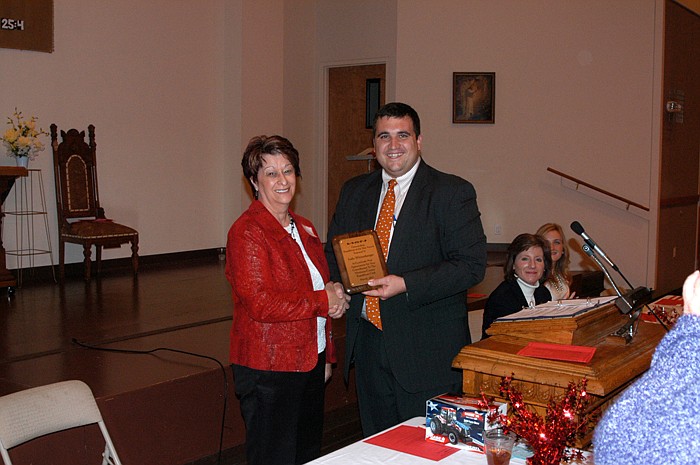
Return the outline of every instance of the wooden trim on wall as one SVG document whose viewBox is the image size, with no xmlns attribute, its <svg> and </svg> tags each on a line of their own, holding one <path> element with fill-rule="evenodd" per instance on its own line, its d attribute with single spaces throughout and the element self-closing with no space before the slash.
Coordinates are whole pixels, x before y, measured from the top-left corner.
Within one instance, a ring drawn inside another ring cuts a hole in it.
<svg viewBox="0 0 700 465">
<path fill-rule="evenodd" d="M 201 263 L 211 263 L 226 260 L 219 255 L 225 254 L 225 248 L 213 248 L 151 255 L 139 256 L 139 273 L 161 268 L 176 268 Z M 28 267 L 23 270 L 26 274 L 21 285 L 29 287 L 33 284 L 43 284 L 53 281 L 53 274 L 50 265 L 33 267 L 30 274 Z M 132 274 L 131 261 L 130 256 L 125 258 L 103 259 L 101 275 Z M 84 263 L 78 262 L 65 264 L 65 275 L 67 280 L 84 279 Z M 9 269 L 14 274 L 18 273 L 17 269 Z M 92 279 L 99 279 L 96 274 Z"/>
<path fill-rule="evenodd" d="M 689 10 L 694 13 L 700 15 L 700 0 L 673 0 L 673 1 Z"/>
<path fill-rule="evenodd" d="M 686 206 L 697 205 L 700 200 L 700 195 L 693 195 L 689 196 L 672 197 L 660 200 L 660 208 L 669 208 L 673 207 Z"/>
</svg>

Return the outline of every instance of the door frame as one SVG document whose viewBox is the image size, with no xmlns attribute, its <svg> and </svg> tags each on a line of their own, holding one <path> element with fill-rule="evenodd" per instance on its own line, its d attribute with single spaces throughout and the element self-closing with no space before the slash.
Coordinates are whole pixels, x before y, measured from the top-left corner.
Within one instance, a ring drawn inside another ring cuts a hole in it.
<svg viewBox="0 0 700 465">
<path fill-rule="evenodd" d="M 319 175 L 319 183 L 320 195 L 315 196 L 313 203 L 313 208 L 316 213 L 315 224 L 321 238 L 325 243 L 330 219 L 327 214 L 328 190 L 328 131 L 329 117 L 328 113 L 329 93 L 329 69 L 339 67 L 347 67 L 371 65 L 382 65 L 386 67 L 385 89 L 386 97 L 385 101 L 389 102 L 394 93 L 393 81 L 388 78 L 394 74 L 389 71 L 391 62 L 388 56 L 374 59 L 364 59 L 335 62 L 321 63 L 319 67 L 319 103 L 317 109 L 319 125 L 319 133 L 317 137 L 317 144 L 316 171 Z"/>
</svg>

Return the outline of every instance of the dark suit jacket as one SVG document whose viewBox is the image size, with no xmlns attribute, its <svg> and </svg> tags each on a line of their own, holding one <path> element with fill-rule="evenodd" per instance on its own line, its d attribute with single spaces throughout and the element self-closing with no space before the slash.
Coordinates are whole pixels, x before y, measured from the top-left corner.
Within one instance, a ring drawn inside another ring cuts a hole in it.
<svg viewBox="0 0 700 465">
<path fill-rule="evenodd" d="M 488 297 L 484 310 L 482 329 L 482 338 L 488 337 L 486 330 L 496 319 L 520 311 L 523 307 L 527 307 L 528 303 L 517 281 L 504 280 Z M 551 295 L 548 289 L 544 285 L 540 285 L 535 291 L 534 296 L 536 305 L 547 302 L 551 300 Z"/>
<path fill-rule="evenodd" d="M 460 373 L 451 369 L 452 360 L 462 347 L 470 342 L 466 310 L 466 291 L 484 278 L 486 260 L 486 243 L 473 186 L 463 179 L 436 170 L 421 160 L 395 225 L 387 262 L 388 273 L 404 277 L 407 292 L 380 302 L 385 344 L 394 374 L 400 384 L 409 392 L 417 392 L 460 381 Z M 340 281 L 336 259 L 332 250 L 332 238 L 339 234 L 374 228 L 382 184 L 381 169 L 349 180 L 343 187 L 327 237 L 326 252 L 333 281 Z M 356 293 L 352 298 L 347 315 L 345 374 L 347 379 L 358 333 L 364 296 Z"/>
</svg>

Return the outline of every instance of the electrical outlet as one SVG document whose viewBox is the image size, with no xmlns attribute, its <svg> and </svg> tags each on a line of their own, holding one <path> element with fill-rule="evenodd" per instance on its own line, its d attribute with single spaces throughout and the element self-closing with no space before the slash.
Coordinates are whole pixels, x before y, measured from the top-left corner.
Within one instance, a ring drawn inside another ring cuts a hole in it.
<svg viewBox="0 0 700 465">
<path fill-rule="evenodd" d="M 502 227 L 500 224 L 496 224 L 494 227 L 494 233 L 496 236 L 500 236 L 502 233 Z"/>
</svg>

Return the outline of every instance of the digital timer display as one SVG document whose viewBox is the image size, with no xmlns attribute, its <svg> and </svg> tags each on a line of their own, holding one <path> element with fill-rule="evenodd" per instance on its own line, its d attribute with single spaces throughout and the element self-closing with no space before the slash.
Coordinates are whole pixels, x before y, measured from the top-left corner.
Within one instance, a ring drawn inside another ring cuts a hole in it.
<svg viewBox="0 0 700 465">
<path fill-rule="evenodd" d="M 24 20 L 18 19 L 0 18 L 0 30 L 18 30 L 23 31 L 25 26 Z"/>
</svg>

